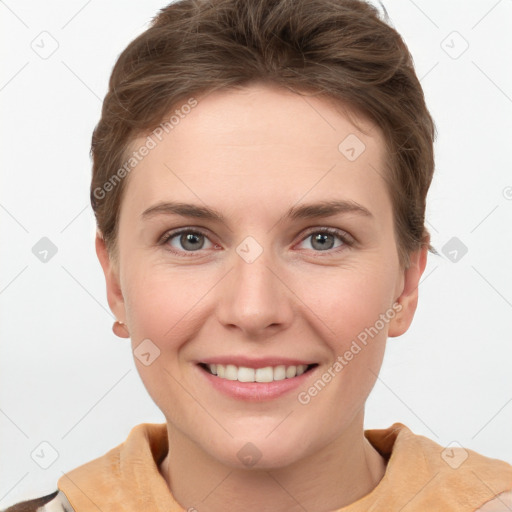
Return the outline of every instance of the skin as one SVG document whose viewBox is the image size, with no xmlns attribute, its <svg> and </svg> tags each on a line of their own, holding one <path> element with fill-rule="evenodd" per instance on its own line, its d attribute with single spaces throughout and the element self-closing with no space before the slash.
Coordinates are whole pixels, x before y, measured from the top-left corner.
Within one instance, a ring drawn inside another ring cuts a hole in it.
<svg viewBox="0 0 512 512">
<path fill-rule="evenodd" d="M 394 230 L 391 201 L 383 180 L 385 147 L 380 129 L 359 116 L 357 129 L 344 114 L 323 99 L 297 95 L 288 90 L 255 83 L 241 90 L 222 90 L 198 99 L 198 105 L 130 173 L 121 206 L 118 237 L 119 265 L 110 258 L 99 232 L 95 245 L 106 279 L 108 302 L 118 320 L 125 323 L 134 349 L 147 337 L 160 349 L 160 355 L 149 367 L 134 358 L 143 383 L 168 422 L 170 454 L 159 467 L 176 500 L 185 508 L 196 506 L 201 512 L 225 511 L 226 507 L 248 511 L 328 511 L 350 504 L 373 490 L 385 473 L 385 461 L 363 436 L 364 405 L 381 367 L 387 338 L 403 334 L 411 323 L 417 303 L 419 281 L 426 265 L 427 247 L 410 254 L 410 267 L 400 268 Z M 220 355 L 274 356 L 293 357 L 318 362 L 316 373 L 300 388 L 268 402 L 250 402 L 223 396 L 199 377 L 196 361 Z M 306 389 L 344 353 L 359 333 L 372 325 L 397 302 L 402 309 L 306 406 L 297 401 L 297 393 Z M 352 200 L 369 209 L 371 216 L 348 212 L 314 219 L 285 219 L 285 214 L 292 206 L 334 199 Z M 141 219 L 142 212 L 160 202 L 173 200 L 214 208 L 222 213 L 227 223 L 168 214 Z M 157 243 L 162 234 L 178 228 L 200 228 L 208 234 L 201 249 L 193 251 L 176 236 L 163 245 Z M 315 228 L 332 227 L 349 234 L 356 242 L 346 245 L 336 236 L 327 237 L 333 247 L 322 251 L 314 241 Z M 349 133 L 357 135 L 367 148 L 355 161 L 349 161 L 337 148 Z M 264 251 L 253 263 L 247 263 L 235 250 L 248 235 L 254 238 Z M 248 442 L 252 442 L 262 455 L 253 467 L 246 467 L 236 454 Z M 136 149 L 145 141 L 144 136 L 132 145 Z"/>
</svg>

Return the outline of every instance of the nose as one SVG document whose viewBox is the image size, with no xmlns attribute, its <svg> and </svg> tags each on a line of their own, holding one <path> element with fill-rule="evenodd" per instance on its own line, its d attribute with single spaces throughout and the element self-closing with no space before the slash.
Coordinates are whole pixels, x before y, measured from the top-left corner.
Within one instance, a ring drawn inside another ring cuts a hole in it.
<svg viewBox="0 0 512 512">
<path fill-rule="evenodd" d="M 260 339 L 269 336 L 287 328 L 291 324 L 293 316 L 293 294 L 290 290 L 282 271 L 270 251 L 264 251 L 252 262 L 236 253 L 233 254 L 233 265 L 232 269 L 217 288 L 217 318 L 225 327 L 233 330 L 238 329 L 248 339 Z"/>
</svg>

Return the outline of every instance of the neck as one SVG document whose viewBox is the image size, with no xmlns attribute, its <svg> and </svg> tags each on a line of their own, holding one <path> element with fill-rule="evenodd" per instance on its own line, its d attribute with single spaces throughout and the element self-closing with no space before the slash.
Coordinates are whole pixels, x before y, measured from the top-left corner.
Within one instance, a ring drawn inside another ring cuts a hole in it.
<svg viewBox="0 0 512 512">
<path fill-rule="evenodd" d="M 239 509 L 249 512 L 265 510 L 276 512 L 293 512 L 298 511 L 323 512 L 335 510 L 351 504 L 372 491 L 384 476 L 386 465 L 385 461 L 364 436 L 361 416 L 338 437 L 313 454 L 285 467 L 265 469 L 241 469 L 226 466 L 207 454 L 179 431 L 169 427 L 169 451 L 173 457 L 166 457 L 160 466 L 160 470 L 174 497 L 186 509 L 195 507 L 202 512 L 224 512 L 228 503 L 230 509 Z"/>
</svg>

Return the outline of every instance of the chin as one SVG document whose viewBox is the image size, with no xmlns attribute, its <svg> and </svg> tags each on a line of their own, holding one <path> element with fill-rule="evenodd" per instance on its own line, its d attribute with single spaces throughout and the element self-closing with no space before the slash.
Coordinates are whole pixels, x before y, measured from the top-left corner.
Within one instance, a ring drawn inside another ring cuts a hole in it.
<svg viewBox="0 0 512 512">
<path fill-rule="evenodd" d="M 300 443 L 300 439 L 290 434 L 289 429 L 280 435 L 276 432 L 269 434 L 275 427 L 275 422 L 272 428 L 258 431 L 251 435 L 251 429 L 246 429 L 244 435 L 230 440 L 215 447 L 210 444 L 204 448 L 216 459 L 223 464 L 236 469 L 257 470 L 263 470 L 283 468 L 297 461 L 304 449 L 304 443 Z"/>
</svg>

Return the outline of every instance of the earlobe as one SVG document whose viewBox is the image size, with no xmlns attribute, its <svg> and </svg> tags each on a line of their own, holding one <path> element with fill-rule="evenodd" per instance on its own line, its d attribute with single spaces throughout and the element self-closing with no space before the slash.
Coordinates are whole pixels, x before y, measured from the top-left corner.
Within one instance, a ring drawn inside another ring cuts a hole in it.
<svg viewBox="0 0 512 512">
<path fill-rule="evenodd" d="M 389 324 L 388 337 L 394 337 L 399 336 L 405 333 L 411 324 L 417 307 L 418 297 L 418 288 L 420 280 L 426 266 L 428 250 L 428 242 L 418 250 L 410 254 L 410 264 L 408 268 L 403 270 L 404 274 L 404 283 L 402 292 L 396 301 L 400 306 L 400 310 L 390 322 Z"/>
<path fill-rule="evenodd" d="M 124 300 L 120 285 L 118 268 L 112 261 L 107 249 L 105 242 L 100 232 L 98 230 L 95 241 L 96 253 L 102 268 L 105 276 L 107 296 L 108 303 L 111 310 L 117 318 L 124 322 L 125 320 L 125 309 Z"/>
</svg>

